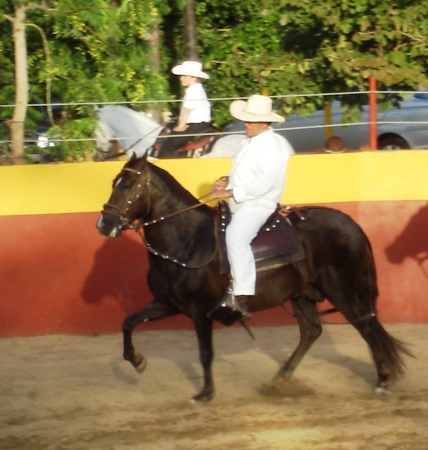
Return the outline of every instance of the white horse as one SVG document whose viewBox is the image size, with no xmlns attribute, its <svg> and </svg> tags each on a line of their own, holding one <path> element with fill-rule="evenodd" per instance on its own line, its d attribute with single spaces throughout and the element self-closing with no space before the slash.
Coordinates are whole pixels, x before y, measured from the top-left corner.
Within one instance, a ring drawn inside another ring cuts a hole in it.
<svg viewBox="0 0 428 450">
<path fill-rule="evenodd" d="M 139 157 L 143 156 L 154 144 L 163 127 L 147 115 L 122 106 L 105 106 L 97 110 L 98 122 L 95 132 L 96 145 L 97 151 L 105 156 L 111 152 L 113 145 L 117 142 L 124 153 L 130 158 L 134 152 Z M 211 151 L 205 155 L 201 156 L 202 149 L 196 149 L 193 153 L 193 158 L 202 157 L 206 158 L 221 157 L 234 157 L 238 151 L 241 143 L 245 136 L 242 132 L 238 134 L 234 133 L 219 138 L 215 142 Z"/>
<path fill-rule="evenodd" d="M 97 110 L 99 120 L 95 133 L 97 150 L 105 156 L 111 154 L 113 145 L 117 142 L 121 148 L 122 152 L 130 158 L 134 152 L 139 157 L 143 156 L 154 144 L 163 127 L 147 115 L 122 106 L 105 106 Z M 244 132 L 223 133 L 215 140 L 211 150 L 202 156 L 203 147 L 192 151 L 193 158 L 199 158 L 234 157 L 237 153 L 245 136 Z M 278 139 L 286 141 L 281 135 L 275 134 Z M 286 149 L 290 148 L 290 153 L 294 153 L 287 141 Z"/>
</svg>

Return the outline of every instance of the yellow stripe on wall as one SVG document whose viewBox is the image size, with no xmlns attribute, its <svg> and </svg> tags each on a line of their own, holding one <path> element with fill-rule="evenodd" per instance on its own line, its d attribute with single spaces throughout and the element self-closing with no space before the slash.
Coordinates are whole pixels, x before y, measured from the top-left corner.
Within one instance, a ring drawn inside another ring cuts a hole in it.
<svg viewBox="0 0 428 450">
<path fill-rule="evenodd" d="M 283 198 L 284 203 L 293 204 L 326 203 L 357 201 L 421 200 L 428 199 L 428 182 L 427 178 L 428 151 L 408 150 L 407 151 L 350 153 L 335 155 L 297 155 L 292 157 L 289 166 L 287 183 Z M 110 195 L 112 181 L 125 163 L 121 161 L 117 162 L 7 166 L 0 167 L 0 215 L 21 215 L 89 212 L 99 211 Z M 231 167 L 232 159 L 195 159 L 163 160 L 156 163 L 169 172 L 187 189 L 198 197 L 207 193 L 213 181 L 220 176 L 227 175 Z"/>
<path fill-rule="evenodd" d="M 285 194 L 286 201 L 291 204 L 360 201 L 422 200 L 428 199 L 428 183 L 427 176 L 428 150 L 406 150 L 404 151 L 380 151 L 338 154 L 300 155 L 294 157 L 290 166 Z"/>
</svg>

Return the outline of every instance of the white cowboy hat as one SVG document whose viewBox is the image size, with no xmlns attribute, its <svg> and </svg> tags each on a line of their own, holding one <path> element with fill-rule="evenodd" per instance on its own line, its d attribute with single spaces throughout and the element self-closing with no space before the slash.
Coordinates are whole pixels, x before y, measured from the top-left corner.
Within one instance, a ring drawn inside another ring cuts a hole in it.
<svg viewBox="0 0 428 450">
<path fill-rule="evenodd" d="M 192 61 L 185 61 L 181 64 L 176 66 L 172 68 L 172 73 L 176 75 L 186 75 L 195 77 L 200 78 L 208 79 L 210 76 L 202 71 L 202 65 L 200 62 Z"/>
<path fill-rule="evenodd" d="M 261 95 L 253 95 L 248 98 L 248 101 L 237 100 L 232 102 L 230 106 L 230 112 L 233 117 L 244 122 L 283 122 L 286 120 L 281 116 L 272 112 L 272 100 L 268 97 Z"/>
</svg>

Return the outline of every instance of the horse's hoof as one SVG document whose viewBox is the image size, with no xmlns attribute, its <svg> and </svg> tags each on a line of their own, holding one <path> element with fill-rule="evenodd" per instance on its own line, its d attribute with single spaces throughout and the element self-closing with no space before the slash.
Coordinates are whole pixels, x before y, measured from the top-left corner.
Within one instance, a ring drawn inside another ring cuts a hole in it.
<svg viewBox="0 0 428 450">
<path fill-rule="evenodd" d="M 199 402 L 208 402 L 212 400 L 214 396 L 214 392 L 209 392 L 209 393 L 202 391 L 200 393 L 194 396 L 193 396 L 191 400 L 194 402 L 196 401 Z"/>
<path fill-rule="evenodd" d="M 136 371 L 139 373 L 143 373 L 145 370 L 147 366 L 147 361 L 144 357 L 139 364 L 137 364 L 134 366 Z"/>
<path fill-rule="evenodd" d="M 374 391 L 377 395 L 386 396 L 390 395 L 390 391 L 386 388 L 388 387 L 380 386 L 376 386 L 376 389 L 375 387 Z"/>
</svg>

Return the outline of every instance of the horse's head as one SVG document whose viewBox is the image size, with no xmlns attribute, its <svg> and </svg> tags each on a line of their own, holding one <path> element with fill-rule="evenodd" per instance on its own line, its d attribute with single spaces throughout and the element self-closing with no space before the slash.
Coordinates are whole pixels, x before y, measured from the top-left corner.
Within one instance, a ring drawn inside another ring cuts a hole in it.
<svg viewBox="0 0 428 450">
<path fill-rule="evenodd" d="M 100 118 L 100 114 L 98 113 L 99 120 L 97 126 L 95 130 L 95 146 L 97 151 L 96 160 L 104 160 L 109 158 L 116 154 L 120 151 L 120 146 L 111 127 L 110 127 L 108 123 Z"/>
<path fill-rule="evenodd" d="M 139 156 L 143 156 L 147 151 L 155 142 L 157 137 L 163 127 L 150 117 L 144 114 L 122 106 L 106 106 L 97 110 L 98 122 L 95 132 L 95 143 L 98 153 L 98 157 L 102 160 L 126 153 L 130 158 L 134 152 Z"/>
<path fill-rule="evenodd" d="M 115 237 L 119 236 L 122 230 L 134 227 L 133 223 L 137 219 L 142 217 L 141 211 L 148 211 L 151 204 L 145 204 L 150 197 L 143 195 L 145 190 L 149 188 L 150 180 L 150 171 L 147 165 L 147 157 L 137 158 L 134 154 L 113 181 L 113 191 L 108 201 L 104 206 L 97 224 L 97 228 L 102 235 L 108 237 Z"/>
</svg>

